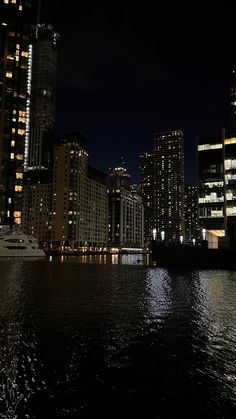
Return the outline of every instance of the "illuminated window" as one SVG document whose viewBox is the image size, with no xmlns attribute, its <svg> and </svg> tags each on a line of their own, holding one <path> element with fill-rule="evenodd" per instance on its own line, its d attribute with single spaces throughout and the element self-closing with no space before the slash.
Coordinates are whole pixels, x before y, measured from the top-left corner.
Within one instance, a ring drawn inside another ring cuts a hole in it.
<svg viewBox="0 0 236 419">
<path fill-rule="evenodd" d="M 236 138 L 234 137 L 235 138 L 225 139 L 224 142 L 226 145 L 229 144 L 235 144 L 236 142 Z"/>
<path fill-rule="evenodd" d="M 225 162 L 225 169 L 228 170 L 232 169 L 236 169 L 236 159 L 226 159 Z"/>
<path fill-rule="evenodd" d="M 219 149 L 223 148 L 223 145 L 219 143 L 214 143 L 216 144 L 206 144 L 198 145 L 198 151 L 201 151 L 213 149 Z"/>
<path fill-rule="evenodd" d="M 218 217 L 223 217 L 223 210 L 212 210 L 211 213 L 211 217 L 217 218 Z"/>
<path fill-rule="evenodd" d="M 233 216 L 234 215 L 235 217 L 236 213 L 236 207 L 235 206 L 233 207 L 228 207 L 226 211 L 227 216 Z"/>
<path fill-rule="evenodd" d="M 14 220 L 15 224 L 16 224 L 20 225 L 21 223 L 21 218 L 15 218 Z"/>
<path fill-rule="evenodd" d="M 21 217 L 21 212 L 19 211 L 14 211 L 14 218 L 18 218 Z"/>
<path fill-rule="evenodd" d="M 14 160 L 14 153 L 11 153 L 10 155 L 10 159 L 13 160 Z"/>
<path fill-rule="evenodd" d="M 217 193 L 216 192 L 212 192 L 212 193 L 205 195 L 205 197 L 199 197 L 199 203 L 205 203 L 218 202 L 222 202 L 224 201 L 224 197 L 223 196 L 219 197 L 217 197 Z"/>
<path fill-rule="evenodd" d="M 17 154 L 16 157 L 17 160 L 24 160 L 24 155 L 20 154 Z"/>
<path fill-rule="evenodd" d="M 11 78 L 12 78 L 12 72 L 8 71 L 6 73 L 6 77 Z"/>
<path fill-rule="evenodd" d="M 24 111 L 20 110 L 19 113 L 20 118 L 21 117 L 25 117 L 26 115 L 26 111 Z"/>
<path fill-rule="evenodd" d="M 16 172 L 16 179 L 23 179 L 23 173 Z"/>
<path fill-rule="evenodd" d="M 214 187 L 223 187 L 223 181 L 214 181 L 210 182 L 206 182 L 205 184 L 205 187 L 213 188 Z"/>
<path fill-rule="evenodd" d="M 11 146 L 14 147 L 15 145 L 15 141 L 13 139 L 11 142 Z"/>
<path fill-rule="evenodd" d="M 9 0 L 4 0 L 4 3 L 7 4 L 9 3 Z"/>
<path fill-rule="evenodd" d="M 18 129 L 18 134 L 20 135 L 24 135 L 25 134 L 25 130 L 23 129 Z"/>
<path fill-rule="evenodd" d="M 20 185 L 15 185 L 15 192 L 21 192 L 22 190 L 22 186 Z"/>
<path fill-rule="evenodd" d="M 11 4 L 12 3 L 16 4 L 16 0 L 11 0 Z"/>
</svg>

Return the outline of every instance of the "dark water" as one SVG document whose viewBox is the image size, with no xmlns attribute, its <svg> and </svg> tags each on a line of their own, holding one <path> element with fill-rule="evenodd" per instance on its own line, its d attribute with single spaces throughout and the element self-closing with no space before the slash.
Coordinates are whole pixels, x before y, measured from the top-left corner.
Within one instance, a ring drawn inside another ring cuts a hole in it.
<svg viewBox="0 0 236 419">
<path fill-rule="evenodd" d="M 236 271 L 187 271 L 162 269 L 146 266 L 137 262 L 137 257 L 124 257 L 122 265 L 116 256 L 105 262 L 102 257 L 88 258 L 46 261 L 0 261 L 0 418 L 107 418 L 186 418 L 190 419 L 221 418 L 236 418 Z"/>
</svg>

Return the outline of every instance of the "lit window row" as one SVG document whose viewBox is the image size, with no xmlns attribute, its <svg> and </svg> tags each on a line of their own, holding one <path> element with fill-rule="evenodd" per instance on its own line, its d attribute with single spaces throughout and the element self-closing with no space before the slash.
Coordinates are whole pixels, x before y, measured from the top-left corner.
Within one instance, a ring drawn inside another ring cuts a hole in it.
<svg viewBox="0 0 236 419">
<path fill-rule="evenodd" d="M 223 181 L 214 181 L 210 182 L 206 182 L 205 184 L 205 187 L 209 188 L 222 187 L 223 187 Z"/>
<path fill-rule="evenodd" d="M 236 159 L 226 159 L 225 162 L 225 169 L 228 170 L 232 169 L 236 169 Z"/>
<path fill-rule="evenodd" d="M 224 141 L 225 145 L 230 144 L 235 144 L 236 142 L 236 137 L 232 137 L 234 138 L 225 139 Z M 236 102 L 235 103 L 236 105 Z"/>
<path fill-rule="evenodd" d="M 235 216 L 236 214 L 236 207 L 235 206 L 233 207 L 228 207 L 226 211 L 226 215 L 229 216 Z"/>
<path fill-rule="evenodd" d="M 213 144 L 206 144 L 198 145 L 198 151 L 203 151 L 213 149 L 219 149 L 223 148 L 223 145 L 220 143 L 217 143 Z"/>
</svg>

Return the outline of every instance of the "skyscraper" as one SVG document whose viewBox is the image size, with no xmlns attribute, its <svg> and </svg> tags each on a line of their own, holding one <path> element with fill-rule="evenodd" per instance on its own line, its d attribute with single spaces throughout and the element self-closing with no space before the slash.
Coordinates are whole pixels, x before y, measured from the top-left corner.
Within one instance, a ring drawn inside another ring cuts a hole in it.
<svg viewBox="0 0 236 419">
<path fill-rule="evenodd" d="M 71 133 L 61 138 L 55 150 L 53 181 L 52 226 L 52 242 L 59 249 L 64 251 L 64 245 L 69 250 L 75 249 L 80 250 L 90 248 L 97 250 L 103 248 L 107 245 L 108 237 L 108 201 L 106 179 L 106 175 L 88 165 L 87 139 L 78 133 Z"/>
<path fill-rule="evenodd" d="M 142 197 L 144 208 L 144 235 L 145 241 L 151 240 L 152 236 L 152 232 L 154 224 L 153 221 L 153 209 L 154 201 L 153 203 L 154 185 L 154 152 L 152 151 L 140 153 L 139 158 L 139 165 L 140 187 L 140 193 Z"/>
<path fill-rule="evenodd" d="M 57 58 L 57 47 L 59 35 L 54 31 L 51 25 L 47 24 L 37 24 L 34 29 L 32 63 L 32 80 L 31 95 L 30 118 L 30 139 L 28 159 L 28 167 L 33 169 L 48 168 L 52 168 L 52 162 L 54 141 L 55 121 L 55 106 L 56 84 Z"/>
<path fill-rule="evenodd" d="M 30 97 L 32 62 L 31 25 L 36 24 L 37 8 L 37 2 L 32 0 L 16 0 L 12 1 L 8 0 L 1 0 L 0 5 L 0 107 L 0 223 L 13 224 L 21 224 L 22 212 L 22 194 L 23 174 L 24 168 L 27 164 L 27 159 L 29 143 L 30 105 Z"/>
<path fill-rule="evenodd" d="M 185 198 L 184 202 L 185 206 L 185 240 L 188 241 L 199 238 L 199 233 L 198 210 L 198 186 L 194 184 L 190 184 L 185 186 L 184 191 L 185 189 Z"/>
<path fill-rule="evenodd" d="M 154 150 L 148 153 L 140 153 L 140 180 L 141 192 L 144 202 L 145 213 L 144 217 L 145 221 L 146 242 L 151 239 L 152 230 L 156 229 L 157 238 L 161 239 L 161 231 L 164 235 L 166 240 L 179 240 L 180 236 L 184 236 L 184 148 L 183 133 L 178 130 L 158 132 L 154 137 Z"/>
<path fill-rule="evenodd" d="M 236 69 L 233 69 L 231 74 L 230 83 L 230 125 L 232 129 L 236 129 Z"/>
<path fill-rule="evenodd" d="M 110 172 L 109 181 L 110 185 L 109 192 L 109 245 L 118 248 L 143 248 L 144 242 L 144 237 L 143 207 L 142 198 L 133 190 L 131 190 L 130 183 L 130 177 L 123 163 Z"/>
</svg>

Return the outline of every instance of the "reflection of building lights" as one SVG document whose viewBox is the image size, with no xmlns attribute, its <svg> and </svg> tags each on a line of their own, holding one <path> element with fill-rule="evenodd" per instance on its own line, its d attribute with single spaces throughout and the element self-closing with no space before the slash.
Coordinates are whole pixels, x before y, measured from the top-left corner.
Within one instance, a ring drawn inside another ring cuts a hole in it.
<svg viewBox="0 0 236 419">
<path fill-rule="evenodd" d="M 193 245 L 194 247 L 196 243 L 196 239 L 194 237 L 192 241 L 193 241 Z"/>
<path fill-rule="evenodd" d="M 183 236 L 181 234 L 180 238 L 180 242 L 182 245 L 183 241 Z"/>
<path fill-rule="evenodd" d="M 26 170 L 28 166 L 29 146 L 30 126 L 30 99 L 31 91 L 32 71 L 32 53 L 33 49 L 32 45 L 29 45 L 29 52 L 28 50 L 29 56 L 28 61 L 27 82 L 27 95 L 28 95 L 26 103 L 26 121 L 25 140 L 25 144 L 24 163 L 24 167 Z"/>
<path fill-rule="evenodd" d="M 164 241 L 165 237 L 165 232 L 163 231 L 161 231 L 161 240 Z"/>
<path fill-rule="evenodd" d="M 152 232 L 153 234 L 153 240 L 156 240 L 157 232 L 156 228 L 154 228 Z"/>
<path fill-rule="evenodd" d="M 206 240 L 206 230 L 204 227 L 202 230 L 202 239 L 205 240 Z"/>
</svg>

